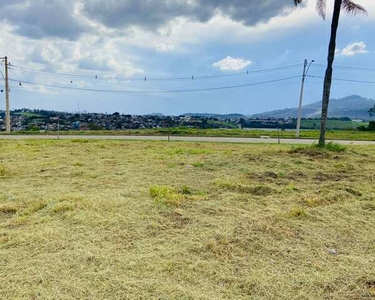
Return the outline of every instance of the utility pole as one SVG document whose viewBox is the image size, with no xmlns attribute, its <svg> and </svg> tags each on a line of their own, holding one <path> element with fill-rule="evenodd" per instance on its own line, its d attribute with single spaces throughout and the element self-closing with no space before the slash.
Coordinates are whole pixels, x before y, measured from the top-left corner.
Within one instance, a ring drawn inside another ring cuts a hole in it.
<svg viewBox="0 0 375 300">
<path fill-rule="evenodd" d="M 6 106 L 6 133 L 8 133 L 9 134 L 11 130 L 10 127 L 11 127 L 10 122 L 10 115 L 9 96 L 9 87 L 8 68 L 8 58 L 9 57 L 5 56 L 5 88 Z"/>
<path fill-rule="evenodd" d="M 302 109 L 303 97 L 305 80 L 306 76 L 307 60 L 306 58 L 304 61 L 304 65 L 303 72 L 301 88 L 299 105 L 298 116 L 296 132 L 296 138 L 299 138 L 300 134 L 300 130 L 301 120 Z"/>
<path fill-rule="evenodd" d="M 300 136 L 300 130 L 302 111 L 303 98 L 304 90 L 305 80 L 310 67 L 314 60 L 311 61 L 309 65 L 307 59 L 305 59 L 304 62 L 303 72 L 301 88 L 299 105 L 298 116 L 296 132 L 296 138 L 299 138 Z"/>
<path fill-rule="evenodd" d="M 8 57 L 7 56 L 0 58 L 0 59 L 4 59 L 5 67 L 5 74 L 4 78 L 5 84 L 5 91 L 6 109 L 6 116 L 5 114 L 6 122 L 6 133 L 8 133 L 9 134 L 11 130 L 10 129 L 10 116 L 9 97 L 9 85 L 8 66 Z"/>
</svg>

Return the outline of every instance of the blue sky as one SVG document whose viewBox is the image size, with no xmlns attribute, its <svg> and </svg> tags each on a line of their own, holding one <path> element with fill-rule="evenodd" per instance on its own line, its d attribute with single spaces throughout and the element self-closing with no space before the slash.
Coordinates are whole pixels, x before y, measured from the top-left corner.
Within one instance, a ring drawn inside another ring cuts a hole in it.
<svg viewBox="0 0 375 300">
<path fill-rule="evenodd" d="M 77 88 L 136 91 L 167 91 L 208 88 L 248 84 L 292 77 L 301 75 L 304 58 L 316 60 L 309 71 L 310 75 L 323 76 L 330 30 L 330 17 L 333 0 L 328 0 L 328 18 L 325 22 L 315 13 L 315 0 L 307 0 L 304 5 L 296 10 L 290 0 L 266 0 L 261 2 L 245 0 L 224 1 L 180 0 L 167 1 L 95 0 L 32 0 L 3 0 L 3 7 L 0 12 L 2 31 L 0 38 L 0 56 L 7 55 L 14 66 L 10 71 L 10 78 L 22 81 L 22 86 L 12 81 L 11 96 L 11 108 L 40 108 L 67 111 L 85 110 L 99 112 L 117 112 L 135 114 L 144 114 L 158 112 L 177 115 L 189 112 L 237 113 L 250 114 L 281 108 L 297 106 L 301 80 L 297 78 L 275 83 L 235 89 L 190 93 L 152 94 L 104 93 L 52 88 L 28 84 L 28 82 Z M 368 15 L 342 16 L 337 43 L 336 65 L 375 68 L 375 10 L 372 0 L 356 0 L 368 10 Z M 335 82 L 332 88 L 332 98 L 339 98 L 354 94 L 375 99 L 375 84 Z M 131 78 L 164 78 L 196 75 L 244 73 L 249 70 L 249 75 L 201 80 L 173 81 L 138 81 Z M 358 80 L 375 81 L 375 70 L 358 71 L 335 68 L 334 77 Z M 322 79 L 308 78 L 304 98 L 306 104 L 320 100 L 322 92 Z M 294 66 L 283 70 L 256 74 L 252 71 L 285 66 Z M 57 76 L 52 73 L 80 74 L 90 77 Z M 25 68 L 40 70 L 47 73 L 29 72 Z M 114 80 L 119 77 L 127 77 L 131 80 Z M 0 109 L 4 109 L 4 101 L 0 101 Z M 95 76 L 106 79 L 96 81 Z"/>
</svg>

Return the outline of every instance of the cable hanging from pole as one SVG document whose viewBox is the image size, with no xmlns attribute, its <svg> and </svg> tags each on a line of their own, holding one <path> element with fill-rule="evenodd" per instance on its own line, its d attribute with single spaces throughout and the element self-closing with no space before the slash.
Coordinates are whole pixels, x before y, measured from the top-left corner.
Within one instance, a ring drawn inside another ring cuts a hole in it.
<svg viewBox="0 0 375 300">
<path fill-rule="evenodd" d="M 335 70 L 336 69 L 343 70 L 356 71 L 371 72 L 375 72 L 375 68 L 368 67 L 352 66 L 338 65 L 334 65 Z M 315 66 L 313 67 L 317 67 L 324 68 L 326 67 L 326 65 L 321 63 L 317 63 L 313 65 Z"/>
<path fill-rule="evenodd" d="M 15 70 L 20 71 L 59 77 L 65 77 L 78 78 L 100 80 L 138 81 L 179 81 L 204 80 L 235 77 L 243 76 L 247 76 L 251 74 L 259 74 L 278 71 L 282 71 L 296 68 L 300 64 L 295 64 L 278 67 L 268 68 L 253 70 L 248 70 L 240 72 L 221 74 L 195 75 L 184 76 L 170 77 L 148 77 L 146 76 L 141 78 L 137 77 L 110 76 L 99 76 L 96 74 L 93 75 L 68 73 L 55 72 L 40 70 L 19 66 L 11 64 L 11 68 Z"/>
<path fill-rule="evenodd" d="M 222 90 L 243 88 L 245 87 L 261 85 L 275 83 L 289 80 L 299 78 L 302 76 L 293 76 L 289 77 L 271 80 L 238 85 L 225 86 L 215 87 L 196 89 L 174 90 L 139 91 L 123 90 L 98 89 L 84 88 L 80 88 L 72 86 L 67 86 L 48 84 L 37 83 L 37 82 L 24 81 L 17 79 L 8 79 L 13 82 L 18 82 L 24 85 L 32 85 L 53 88 L 70 90 L 83 91 L 93 92 L 112 93 L 137 94 L 162 94 L 185 93 L 211 91 Z"/>
<path fill-rule="evenodd" d="M 338 78 L 332 78 L 333 80 L 338 81 L 350 82 L 357 83 L 371 84 L 375 84 L 375 81 L 370 81 L 356 80 L 352 79 Z M 324 79 L 324 77 L 322 76 L 311 75 L 307 75 L 307 77 L 313 78 Z"/>
</svg>

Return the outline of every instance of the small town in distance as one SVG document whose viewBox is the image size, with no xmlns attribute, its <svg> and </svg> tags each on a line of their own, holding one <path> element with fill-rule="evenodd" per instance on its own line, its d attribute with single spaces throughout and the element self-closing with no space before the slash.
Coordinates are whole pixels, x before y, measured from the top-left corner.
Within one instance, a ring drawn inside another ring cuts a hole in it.
<svg viewBox="0 0 375 300">
<path fill-rule="evenodd" d="M 158 113 L 147 115 L 133 115 L 116 112 L 112 113 L 90 113 L 86 111 L 66 112 L 51 111 L 45 110 L 18 109 L 11 111 L 11 131 L 16 132 L 28 132 L 41 133 L 51 131 L 104 131 L 154 129 L 182 128 L 193 129 L 240 129 L 249 130 L 253 129 L 286 130 L 295 130 L 297 125 L 297 109 L 292 108 L 263 113 L 251 116 L 247 116 L 240 114 L 222 114 L 189 113 L 178 116 L 168 116 Z M 327 130 L 349 130 L 358 131 L 374 130 L 375 126 L 373 124 L 371 110 L 375 105 L 375 101 L 371 99 L 366 99 L 359 96 L 351 96 L 346 98 L 331 101 L 331 109 L 327 124 Z M 304 106 L 300 129 L 316 130 L 320 128 L 319 109 L 319 102 Z M 5 112 L 0 110 L 0 130 L 5 132 Z"/>
</svg>

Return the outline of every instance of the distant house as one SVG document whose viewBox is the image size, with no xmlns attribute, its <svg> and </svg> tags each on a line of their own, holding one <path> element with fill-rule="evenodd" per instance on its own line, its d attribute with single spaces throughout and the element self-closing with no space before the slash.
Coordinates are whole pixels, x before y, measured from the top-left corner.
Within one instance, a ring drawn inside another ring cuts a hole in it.
<svg viewBox="0 0 375 300">
<path fill-rule="evenodd" d="M 79 130 L 81 125 L 80 121 L 76 121 L 72 123 L 72 128 L 75 130 Z"/>
</svg>

